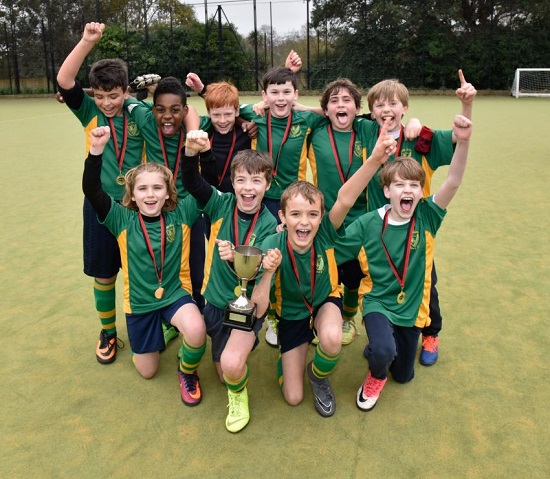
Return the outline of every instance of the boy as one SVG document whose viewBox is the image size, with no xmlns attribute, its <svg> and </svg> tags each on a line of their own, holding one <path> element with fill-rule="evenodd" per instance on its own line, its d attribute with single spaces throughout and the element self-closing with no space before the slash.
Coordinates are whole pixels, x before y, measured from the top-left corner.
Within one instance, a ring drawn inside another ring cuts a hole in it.
<svg viewBox="0 0 550 479">
<path fill-rule="evenodd" d="M 293 111 L 293 104 L 298 99 L 297 80 L 295 73 L 290 68 L 275 68 L 265 74 L 262 80 L 262 97 L 268 108 L 267 114 L 263 116 L 255 115 L 252 105 L 242 105 L 240 113 L 244 119 L 254 121 L 258 127 L 258 137 L 252 144 L 252 148 L 268 153 L 273 159 L 274 164 L 273 181 L 272 186 L 264 198 L 264 203 L 273 214 L 278 217 L 281 193 L 293 182 L 306 179 L 307 167 L 307 139 L 310 131 L 318 125 L 324 123 L 326 119 L 311 111 Z"/>
<path fill-rule="evenodd" d="M 308 156 L 313 176 L 313 182 L 323 193 L 327 210 L 331 209 L 336 200 L 339 189 L 360 167 L 367 157 L 365 147 L 370 141 L 369 133 L 376 142 L 378 132 L 374 135 L 373 127 L 377 124 L 368 121 L 358 122 L 356 117 L 361 107 L 361 94 L 358 89 L 349 79 L 340 78 L 326 85 L 320 100 L 321 111 L 330 121 L 313 130 L 310 137 Z M 355 260 L 338 268 L 342 278 L 348 278 L 344 286 L 343 305 L 343 327 L 342 344 L 347 345 L 353 341 L 357 331 L 354 320 L 358 310 L 358 290 L 360 277 L 354 282 L 348 281 L 354 270 L 360 272 L 359 263 Z M 344 220 L 344 228 L 367 211 L 367 197 L 365 188 Z M 421 126 L 415 118 L 407 123 L 406 132 L 416 137 Z"/>
<path fill-rule="evenodd" d="M 187 95 L 183 86 L 179 80 L 174 77 L 164 77 L 157 84 L 148 87 L 153 90 L 153 105 L 129 99 L 125 102 L 131 118 L 135 120 L 145 141 L 147 160 L 163 164 L 172 171 L 176 183 L 178 196 L 180 200 L 185 198 L 188 194 L 184 186 L 179 173 L 181 166 L 181 157 L 187 130 L 199 128 L 199 119 L 195 110 L 187 105 Z M 201 312 L 204 306 L 204 300 L 200 292 L 204 275 L 205 245 L 204 234 L 204 223 L 200 217 L 193 226 L 191 233 L 191 275 L 193 287 L 193 296 Z"/>
<path fill-rule="evenodd" d="M 276 220 L 262 203 L 265 192 L 271 186 L 273 164 L 271 158 L 264 154 L 253 150 L 242 150 L 235 157 L 231 166 L 231 179 L 235 193 L 222 193 L 207 183 L 199 174 L 197 153 L 201 152 L 201 166 L 213 161 L 207 134 L 202 131 L 188 132 L 182 175 L 186 187 L 210 218 L 212 225 L 209 241 L 203 294 L 207 301 L 203 312 L 208 334 L 212 339 L 212 355 L 220 380 L 226 384 L 229 402 L 229 410 L 226 420 L 226 428 L 233 433 L 240 431 L 248 424 L 250 418 L 247 388 L 249 374 L 246 360 L 258 343 L 257 336 L 264 322 L 259 314 L 252 331 L 241 331 L 223 325 L 224 311 L 230 301 L 235 300 L 235 289 L 238 285 L 237 278 L 226 262 L 233 259 L 232 245 L 261 245 L 262 240 L 276 230 Z"/>
<path fill-rule="evenodd" d="M 426 174 L 426 180 L 424 188 L 424 197 L 429 196 L 431 187 L 431 179 L 435 170 L 439 167 L 450 163 L 453 155 L 453 143 L 456 141 L 451 130 L 431 130 L 424 127 L 415 143 L 403 138 L 401 122 L 402 117 L 407 112 L 409 94 L 407 88 L 401 83 L 396 80 L 385 80 L 373 86 L 368 92 L 367 99 L 372 116 L 378 124 L 377 129 L 387 118 L 391 121 L 389 129 L 390 133 L 395 135 L 398 140 L 398 146 L 396 156 L 405 156 L 414 158 L 423 168 Z M 423 328 L 422 345 L 420 357 L 420 364 L 427 366 L 434 365 L 438 358 L 438 334 L 441 329 L 442 321 L 439 304 L 438 293 L 436 288 L 437 278 L 435 267 L 432 267 L 432 292 L 430 298 L 430 314 Z M 471 119 L 473 101 L 476 94 L 475 88 L 465 80 L 462 70 L 458 70 L 460 85 L 456 92 L 462 104 L 462 115 Z M 387 200 L 380 185 L 380 171 L 370 182 L 367 189 L 368 201 L 368 211 L 373 211 L 386 204 Z M 371 140 L 367 147 L 367 151 L 375 142 Z"/>
<path fill-rule="evenodd" d="M 262 314 L 272 300 L 279 322 L 280 357 L 278 363 L 279 382 L 285 399 L 291 405 L 298 405 L 303 400 L 303 379 L 309 343 L 313 340 L 315 330 L 319 339 L 313 360 L 307 366 L 307 373 L 312 389 L 316 411 L 323 417 L 333 416 L 335 409 L 335 401 L 328 377 L 338 362 L 341 347 L 342 329 L 341 300 L 339 295 L 337 266 L 334 255 L 334 247 L 340 235 L 339 230 L 348 212 L 367 183 L 378 168 L 395 150 L 395 140 L 382 132 L 373 153 L 356 173 L 341 187 L 336 201 L 328 214 L 324 216 L 324 201 L 322 192 L 312 184 L 304 181 L 294 182 L 285 190 L 281 198 L 280 218 L 285 230 L 266 239 L 262 245 L 264 250 L 274 249 L 281 252 L 282 260 L 276 272 L 270 298 L 268 292 L 270 284 L 268 277 L 263 277 L 253 291 L 252 300 L 257 303 L 258 313 Z"/>
<path fill-rule="evenodd" d="M 108 126 L 111 130 L 111 138 L 105 147 L 101 178 L 103 189 L 117 201 L 121 201 L 124 193 L 124 175 L 130 169 L 140 164 L 142 158 L 143 140 L 135 122 L 129 120 L 123 111 L 123 101 L 127 97 L 128 83 L 127 67 L 121 60 L 113 59 L 100 60 L 92 65 L 89 78 L 93 93 L 93 98 L 85 94 L 81 86 L 76 80 L 78 72 L 85 59 L 101 38 L 105 27 L 103 23 L 86 23 L 82 38 L 65 60 L 59 70 L 57 80 L 63 100 L 85 128 L 86 136 L 86 155 L 89 149 L 89 131 L 98 126 Z M 90 203 L 85 198 L 83 211 L 84 221 L 84 273 L 94 278 L 94 292 L 95 306 L 102 325 L 96 350 L 97 361 L 101 364 L 109 364 L 116 360 L 118 340 L 116 326 L 116 303 L 115 284 L 120 265 L 120 254 L 116 238 L 102 225 L 98 223 L 96 215 Z"/>
<path fill-rule="evenodd" d="M 310 131 L 318 125 L 325 123 L 326 119 L 311 111 L 293 111 L 292 107 L 298 97 L 297 80 L 295 73 L 290 68 L 275 68 L 265 74 L 262 80 L 262 97 L 268 108 L 267 114 L 263 117 L 256 114 L 252 105 L 242 105 L 240 113 L 244 119 L 254 121 L 258 128 L 258 138 L 252 142 L 252 148 L 266 152 L 272 156 L 274 164 L 273 183 L 263 200 L 264 203 L 274 216 L 279 219 L 280 200 L 282 192 L 293 182 L 297 180 L 306 180 L 307 168 L 307 141 Z M 277 346 L 277 323 L 270 311 L 267 318 L 266 341 L 273 346 Z"/>
<path fill-rule="evenodd" d="M 201 118 L 201 129 L 209 133 L 210 144 L 217 168 L 218 176 L 217 189 L 222 192 L 234 192 L 231 180 L 231 163 L 237 153 L 243 150 L 250 149 L 251 141 L 247 133 L 241 128 L 236 127 L 236 122 L 239 116 L 239 96 L 237 88 L 227 82 L 217 82 L 207 86 L 203 96 L 209 117 Z"/>
<path fill-rule="evenodd" d="M 369 373 L 357 393 L 356 404 L 362 411 L 369 411 L 374 408 L 390 372 L 397 382 L 404 383 L 414 379 L 414 365 L 420 331 L 429 314 L 429 300 L 434 237 L 446 213 L 446 209 L 459 188 L 465 170 L 472 127 L 470 120 L 458 114 L 454 119 L 453 133 L 458 140 L 446 180 L 434 196 L 423 199 L 426 174 L 418 162 L 411 158 L 400 158 L 384 166 L 381 176 L 384 194 L 390 203 L 375 211 L 365 214 L 346 228 L 346 235 L 337 247 L 341 259 L 345 260 L 358 257 L 365 276 L 361 284 L 363 316 L 369 341 L 363 353 L 369 362 Z"/>
<path fill-rule="evenodd" d="M 217 190 L 224 192 L 233 192 L 231 182 L 230 167 L 231 161 L 238 152 L 245 149 L 250 149 L 251 145 L 250 138 L 255 138 L 256 129 L 254 122 L 239 122 L 239 96 L 237 88 L 227 82 L 222 81 L 205 86 L 197 74 L 190 72 L 186 78 L 186 85 L 203 97 L 209 117 L 201 117 L 201 130 L 206 131 L 209 135 L 212 152 L 217 163 L 219 180 Z M 285 61 L 285 66 L 294 72 L 298 72 L 302 64 L 300 56 L 291 49 Z M 236 124 L 242 128 L 235 128 Z"/>
<path fill-rule="evenodd" d="M 97 213 L 98 220 L 106 225 L 119 241 L 124 275 L 124 306 L 134 365 L 141 376 L 147 379 L 155 375 L 159 366 L 159 353 L 165 346 L 161 323 L 173 324 L 183 335 L 182 353 L 178 368 L 181 399 L 188 406 L 198 405 L 203 397 L 196 370 L 207 346 L 205 326 L 199 311 L 190 294 L 189 253 L 189 239 L 191 226 L 200 214 L 194 199 L 189 197 L 178 202 L 173 175 L 167 167 L 154 163 L 145 163 L 129 171 L 126 175 L 126 190 L 121 206 L 101 188 L 100 175 L 103 151 L 110 134 L 109 127 L 99 127 L 91 131 L 91 147 L 85 166 L 82 183 L 84 192 Z"/>
</svg>

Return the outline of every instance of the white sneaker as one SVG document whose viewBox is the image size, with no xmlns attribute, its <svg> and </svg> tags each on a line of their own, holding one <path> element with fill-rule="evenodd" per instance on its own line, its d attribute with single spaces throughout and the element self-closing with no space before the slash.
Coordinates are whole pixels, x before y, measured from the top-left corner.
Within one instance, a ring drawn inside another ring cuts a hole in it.
<svg viewBox="0 0 550 479">
<path fill-rule="evenodd" d="M 370 371 L 369 372 L 366 379 L 357 392 L 357 397 L 356 401 L 358 408 L 364 411 L 369 411 L 374 408 L 379 398 L 381 392 L 387 381 L 387 378 L 381 380 L 373 377 Z"/>
<path fill-rule="evenodd" d="M 356 335 L 358 335 L 357 327 L 356 327 L 354 319 L 348 320 L 343 319 L 342 338 L 342 345 L 348 345 L 352 343 Z"/>
<path fill-rule="evenodd" d="M 265 339 L 268 344 L 272 346 L 277 347 L 278 346 L 277 325 L 277 320 L 270 318 L 266 318 L 267 328 L 266 327 Z"/>
</svg>

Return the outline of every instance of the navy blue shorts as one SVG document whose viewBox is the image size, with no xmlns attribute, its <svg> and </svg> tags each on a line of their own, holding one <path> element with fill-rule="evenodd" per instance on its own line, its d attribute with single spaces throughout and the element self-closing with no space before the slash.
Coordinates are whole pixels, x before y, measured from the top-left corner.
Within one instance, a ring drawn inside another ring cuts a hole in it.
<svg viewBox="0 0 550 479">
<path fill-rule="evenodd" d="M 314 331 L 310 327 L 310 317 L 298 320 L 289 320 L 282 318 L 277 315 L 278 323 L 278 336 L 281 354 L 289 351 L 299 346 L 304 343 L 310 343 L 314 337 Z M 313 313 L 313 317 L 316 318 L 319 310 L 325 303 L 334 303 L 342 312 L 342 299 L 338 297 L 329 297 L 315 309 Z"/>
<path fill-rule="evenodd" d="M 85 198 L 83 208 L 83 247 L 84 273 L 90 277 L 106 279 L 117 275 L 121 265 L 121 261 L 119 247 L 115 236 L 103 225 L 99 223 L 96 213 L 89 201 Z"/>
<path fill-rule="evenodd" d="M 183 306 L 190 303 L 194 303 L 193 298 L 189 295 L 185 295 L 166 307 L 147 313 L 133 314 L 135 313 L 126 314 L 127 330 L 131 349 L 134 353 L 141 354 L 161 351 L 165 349 L 165 344 L 162 326 L 162 322 L 169 325 L 176 312 Z"/>
<path fill-rule="evenodd" d="M 397 383 L 406 383 L 414 378 L 414 367 L 420 334 L 420 330 L 417 326 L 408 327 L 393 325 L 384 313 L 366 313 L 363 317 L 369 342 L 364 350 L 364 356 L 368 359 L 370 372 L 375 378 L 382 379 L 387 377 L 390 372 Z"/>
<path fill-rule="evenodd" d="M 207 302 L 204 308 L 204 318 L 208 335 L 212 341 L 212 358 L 214 362 L 220 362 L 221 356 L 230 336 L 232 329 L 230 327 L 223 325 L 225 315 L 225 311 Z M 265 315 L 263 317 L 257 318 L 253 326 L 253 330 L 255 334 L 256 338 L 252 351 L 256 348 L 259 343 L 258 338 L 258 334 L 262 327 Z"/>
</svg>

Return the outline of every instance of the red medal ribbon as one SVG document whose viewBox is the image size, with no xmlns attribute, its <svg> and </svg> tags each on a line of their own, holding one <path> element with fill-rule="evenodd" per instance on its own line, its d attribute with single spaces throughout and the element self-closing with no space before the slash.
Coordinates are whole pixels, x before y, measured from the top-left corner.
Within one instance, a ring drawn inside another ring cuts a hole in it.
<svg viewBox="0 0 550 479">
<path fill-rule="evenodd" d="M 404 129 L 403 125 L 400 125 L 400 132 L 398 141 L 396 151 L 392 156 L 395 158 L 399 157 L 400 155 L 403 137 L 404 137 Z M 385 166 L 387 162 L 383 164 L 382 165 L 383 168 Z M 389 162 L 389 157 L 388 160 Z"/>
<path fill-rule="evenodd" d="M 342 164 L 335 141 L 332 125 L 330 123 L 328 126 L 328 132 L 335 162 L 341 180 L 343 184 L 348 180 L 353 160 L 353 155 L 355 143 L 355 132 L 356 131 L 352 130 L 350 143 L 349 154 L 349 160 L 348 167 L 345 177 L 342 168 Z"/>
<path fill-rule="evenodd" d="M 252 234 L 260 213 L 262 209 L 263 205 L 260 205 L 248 227 L 243 244 L 244 245 L 248 245 L 250 238 Z M 234 240 L 234 246 L 239 246 L 238 218 L 238 211 L 237 204 L 235 204 L 233 215 Z"/>
<path fill-rule="evenodd" d="M 179 134 L 179 139 L 176 159 L 175 161 L 174 168 L 173 172 L 174 180 L 176 180 L 179 168 L 184 137 L 184 133 L 182 129 L 180 129 Z M 158 134 L 162 152 L 163 156 L 164 163 L 167 168 L 170 169 L 169 163 L 165 147 L 165 143 L 163 134 L 160 127 L 158 127 Z"/>
<path fill-rule="evenodd" d="M 226 158 L 222 174 L 218 176 L 218 187 L 220 186 L 225 176 L 232 158 L 233 151 L 235 147 L 236 143 L 236 130 L 237 129 L 233 128 L 233 133 L 232 140 L 229 152 Z M 213 149 L 215 135 L 212 135 L 210 139 L 211 147 Z"/>
<path fill-rule="evenodd" d="M 126 115 L 123 115 L 123 138 L 121 148 L 119 152 L 116 130 L 114 124 L 113 118 L 108 118 L 110 128 L 112 137 L 114 142 L 115 154 L 117 158 L 118 166 L 119 170 L 122 171 L 122 167 L 124 160 L 125 152 L 127 144 L 128 130 L 128 120 Z"/>
<path fill-rule="evenodd" d="M 277 155 L 274 159 L 273 154 L 272 136 L 271 119 L 271 111 L 268 112 L 267 123 L 268 150 L 268 154 L 273 158 L 274 163 L 273 176 L 276 176 L 277 172 L 277 167 L 279 159 L 282 149 L 288 138 L 289 133 L 292 122 L 292 110 L 291 110 L 288 117 L 284 135 L 281 143 L 278 150 Z"/>
<path fill-rule="evenodd" d="M 160 215 L 161 235 L 161 262 L 160 269 L 157 265 L 156 261 L 153 247 L 145 224 L 142 215 L 138 210 L 138 215 L 140 223 L 141 228 L 144 236 L 148 251 L 153 263 L 159 284 L 160 287 L 162 280 L 163 271 L 165 256 L 165 222 L 164 218 L 162 214 Z"/>
<path fill-rule="evenodd" d="M 311 301 L 309 301 L 302 290 L 300 282 L 299 274 L 295 257 L 292 247 L 287 237 L 287 248 L 290 258 L 293 270 L 295 276 L 303 299 L 309 312 L 312 318 L 313 312 L 314 291 L 315 287 L 315 262 L 316 256 L 314 244 L 311 247 L 310 270 L 311 274 Z"/>
<path fill-rule="evenodd" d="M 385 213 L 383 226 L 381 234 L 381 238 L 382 244 L 386 257 L 394 275 L 403 291 L 405 283 L 408 267 L 410 255 L 412 235 L 415 225 L 415 216 L 412 217 L 409 223 L 406 241 L 404 248 L 404 261 L 402 267 L 402 272 L 400 273 L 397 268 L 390 255 L 383 238 L 385 232 L 388 224 L 390 208 Z"/>
</svg>

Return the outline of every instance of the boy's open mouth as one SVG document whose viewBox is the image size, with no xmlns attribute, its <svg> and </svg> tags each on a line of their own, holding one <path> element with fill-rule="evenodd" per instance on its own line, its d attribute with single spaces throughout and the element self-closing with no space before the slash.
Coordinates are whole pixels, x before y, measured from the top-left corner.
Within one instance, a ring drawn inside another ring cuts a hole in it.
<svg viewBox="0 0 550 479">
<path fill-rule="evenodd" d="M 403 211 L 408 212 L 409 212 L 412 210 L 413 202 L 413 198 L 409 197 L 405 197 L 400 201 L 400 205 Z"/>
<path fill-rule="evenodd" d="M 348 116 L 347 112 L 337 112 L 336 117 L 336 118 L 340 124 L 346 124 L 348 121 Z"/>
<path fill-rule="evenodd" d="M 175 131 L 175 128 L 173 123 L 162 123 L 162 132 L 164 136 L 173 136 Z"/>
</svg>

